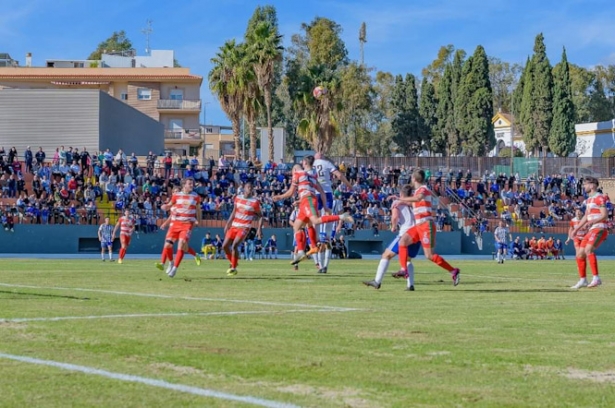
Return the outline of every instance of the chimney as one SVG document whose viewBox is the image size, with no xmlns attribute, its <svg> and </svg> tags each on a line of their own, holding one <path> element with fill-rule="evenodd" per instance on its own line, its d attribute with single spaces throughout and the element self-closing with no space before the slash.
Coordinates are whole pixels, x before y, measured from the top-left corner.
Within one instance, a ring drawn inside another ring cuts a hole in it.
<svg viewBox="0 0 615 408">
<path fill-rule="evenodd" d="M 26 67 L 31 67 L 32 65 L 32 53 L 28 52 L 26 55 Z"/>
</svg>

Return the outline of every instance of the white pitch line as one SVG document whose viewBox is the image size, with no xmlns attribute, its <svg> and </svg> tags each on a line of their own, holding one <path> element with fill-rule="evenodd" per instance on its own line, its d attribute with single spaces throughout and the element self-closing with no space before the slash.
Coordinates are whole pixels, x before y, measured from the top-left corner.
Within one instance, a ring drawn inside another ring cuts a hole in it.
<svg viewBox="0 0 615 408">
<path fill-rule="evenodd" d="M 479 278 L 484 278 L 506 280 L 532 281 L 535 282 L 546 282 L 553 283 L 556 279 L 549 280 L 543 279 L 537 279 L 518 277 L 509 277 L 497 276 L 483 275 L 463 274 L 462 276 L 474 277 Z"/>
<path fill-rule="evenodd" d="M 193 300 L 198 301 L 219 302 L 249 304 L 271 306 L 294 307 L 320 309 L 329 309 L 335 311 L 356 311 L 361 309 L 328 306 L 288 303 L 232 299 L 218 298 L 192 297 L 188 296 L 178 296 L 158 294 L 153 294 L 134 292 L 127 292 L 85 288 L 57 287 L 51 287 L 27 285 L 0 283 L 0 286 L 6 287 L 25 288 L 35 289 L 56 290 L 87 292 L 111 294 L 116 295 L 146 297 L 155 298 L 172 299 Z"/>
<path fill-rule="evenodd" d="M 112 372 L 90 367 L 39 359 L 23 356 L 0 353 L 0 358 L 38 365 L 54 367 L 55 368 L 92 375 L 128 382 L 145 384 L 145 385 L 177 391 L 194 395 L 213 398 L 230 401 L 235 401 L 253 405 L 271 408 L 300 408 L 296 405 L 248 396 L 242 396 L 208 389 L 185 385 L 166 382 L 166 381 L 126 374 Z"/>
<path fill-rule="evenodd" d="M 350 309 L 342 311 L 327 309 L 296 309 L 292 310 L 286 310 L 276 311 L 272 310 L 266 311 L 239 311 L 190 313 L 189 312 L 173 313 L 143 314 L 124 314 L 102 315 L 74 316 L 43 317 L 23 318 L 0 318 L 0 323 L 15 323 L 38 322 L 49 322 L 71 320 L 93 320 L 100 319 L 133 318 L 166 317 L 179 317 L 202 316 L 222 316 L 227 315 L 231 316 L 238 315 L 258 315 L 294 313 L 334 313 L 338 312 L 351 311 Z"/>
</svg>

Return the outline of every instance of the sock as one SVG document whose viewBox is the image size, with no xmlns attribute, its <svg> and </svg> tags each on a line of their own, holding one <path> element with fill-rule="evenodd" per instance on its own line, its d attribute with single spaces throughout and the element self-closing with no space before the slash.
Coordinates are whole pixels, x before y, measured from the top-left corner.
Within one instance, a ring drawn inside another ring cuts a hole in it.
<svg viewBox="0 0 615 408">
<path fill-rule="evenodd" d="M 316 248 L 317 243 L 318 243 L 316 231 L 314 227 L 313 226 L 309 226 L 308 229 L 308 235 L 310 240 L 310 244 L 312 248 Z"/>
<path fill-rule="evenodd" d="M 228 259 L 231 264 L 232 264 L 232 256 L 233 258 L 231 251 L 226 251 L 225 249 L 225 254 L 227 259 Z"/>
<path fill-rule="evenodd" d="M 112 260 L 113 258 L 111 250 L 109 253 L 109 260 Z"/>
<path fill-rule="evenodd" d="M 321 222 L 324 223 L 335 222 L 340 220 L 340 219 L 339 215 L 325 215 L 321 217 Z"/>
<path fill-rule="evenodd" d="M 123 248 L 121 248 L 119 252 L 119 259 L 123 259 L 125 255 L 126 250 Z"/>
<path fill-rule="evenodd" d="M 407 266 L 408 255 L 408 251 L 407 247 L 403 245 L 399 245 L 399 249 L 398 247 L 399 253 L 398 255 L 400 267 L 405 271 Z"/>
<path fill-rule="evenodd" d="M 408 274 L 407 283 L 407 287 L 414 286 L 414 266 L 413 264 L 409 262 L 407 265 Z"/>
<path fill-rule="evenodd" d="M 452 272 L 454 268 L 446 261 L 443 258 L 436 254 L 433 254 L 431 261 L 449 272 Z"/>
<path fill-rule="evenodd" d="M 101 259 L 103 260 L 106 258 L 104 256 L 104 252 L 101 252 Z"/>
<path fill-rule="evenodd" d="M 586 279 L 586 275 L 587 263 L 586 258 L 581 258 L 577 257 L 576 259 L 578 268 L 579 276 L 582 279 Z"/>
<path fill-rule="evenodd" d="M 589 261 L 590 266 L 592 273 L 592 274 L 595 278 L 599 276 L 598 266 L 597 259 L 595 253 L 592 252 L 586 256 Z"/>
<path fill-rule="evenodd" d="M 324 262 L 324 266 L 325 268 L 328 267 L 329 262 L 331 257 L 332 252 L 331 248 L 327 247 L 327 248 L 325 251 Z"/>
<path fill-rule="evenodd" d="M 178 249 L 177 251 L 175 260 L 174 265 L 175 267 L 179 267 L 183 258 L 184 254 L 184 252 L 182 249 Z"/>
<path fill-rule="evenodd" d="M 295 238 L 297 246 L 297 250 L 298 252 L 303 251 L 305 251 L 306 245 L 306 239 L 305 234 L 303 230 L 299 231 L 295 233 Z"/>
<path fill-rule="evenodd" d="M 375 279 L 376 282 L 381 283 L 383 279 L 383 277 L 387 270 L 390 262 L 390 260 L 382 258 L 379 262 Z"/>
<path fill-rule="evenodd" d="M 319 266 L 320 256 L 320 252 L 317 253 L 312 256 L 312 258 L 316 266 Z"/>
<path fill-rule="evenodd" d="M 196 256 L 196 252 L 190 247 L 189 246 L 187 252 L 189 255 Z"/>
<path fill-rule="evenodd" d="M 239 256 L 239 254 L 233 254 L 231 258 L 231 267 L 234 269 L 236 269 L 238 264 Z"/>
</svg>

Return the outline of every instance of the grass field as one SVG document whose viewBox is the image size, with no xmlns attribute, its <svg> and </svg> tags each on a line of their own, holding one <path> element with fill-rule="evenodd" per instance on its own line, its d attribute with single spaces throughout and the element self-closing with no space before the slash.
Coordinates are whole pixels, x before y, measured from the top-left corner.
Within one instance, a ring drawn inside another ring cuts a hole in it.
<svg viewBox="0 0 615 408">
<path fill-rule="evenodd" d="M 200 268 L 187 258 L 174 280 L 153 268 L 153 261 L 128 259 L 123 266 L 95 260 L 0 259 L 0 407 L 120 406 L 125 407 L 201 406 L 218 407 L 270 406 L 333 407 L 507 407 L 520 406 L 581 407 L 615 407 L 614 261 L 601 262 L 604 285 L 595 290 L 572 291 L 567 288 L 577 281 L 574 261 L 489 262 L 485 261 L 455 262 L 462 268 L 461 284 L 454 289 L 447 274 L 424 261 L 416 262 L 416 292 L 404 292 L 404 283 L 387 277 L 379 292 L 360 283 L 373 277 L 377 261 L 333 261 L 328 275 L 317 274 L 312 263 L 302 263 L 300 272 L 293 272 L 287 260 L 242 262 L 237 277 L 225 277 L 226 261 L 204 261 Z"/>
</svg>

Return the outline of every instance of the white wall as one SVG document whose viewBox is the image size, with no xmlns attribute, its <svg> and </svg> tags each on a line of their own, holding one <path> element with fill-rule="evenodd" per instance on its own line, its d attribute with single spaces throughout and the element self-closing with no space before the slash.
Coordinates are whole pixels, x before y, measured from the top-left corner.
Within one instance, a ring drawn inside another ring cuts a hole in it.
<svg viewBox="0 0 615 408">
<path fill-rule="evenodd" d="M 281 157 L 282 159 L 285 155 L 285 132 L 283 128 L 273 128 L 274 147 L 274 151 L 275 157 L 271 158 L 269 156 L 269 139 L 268 132 L 267 128 L 260 128 L 261 138 L 261 155 L 260 159 L 262 163 L 266 163 L 267 161 L 271 159 L 275 162 L 278 162 Z"/>
</svg>

